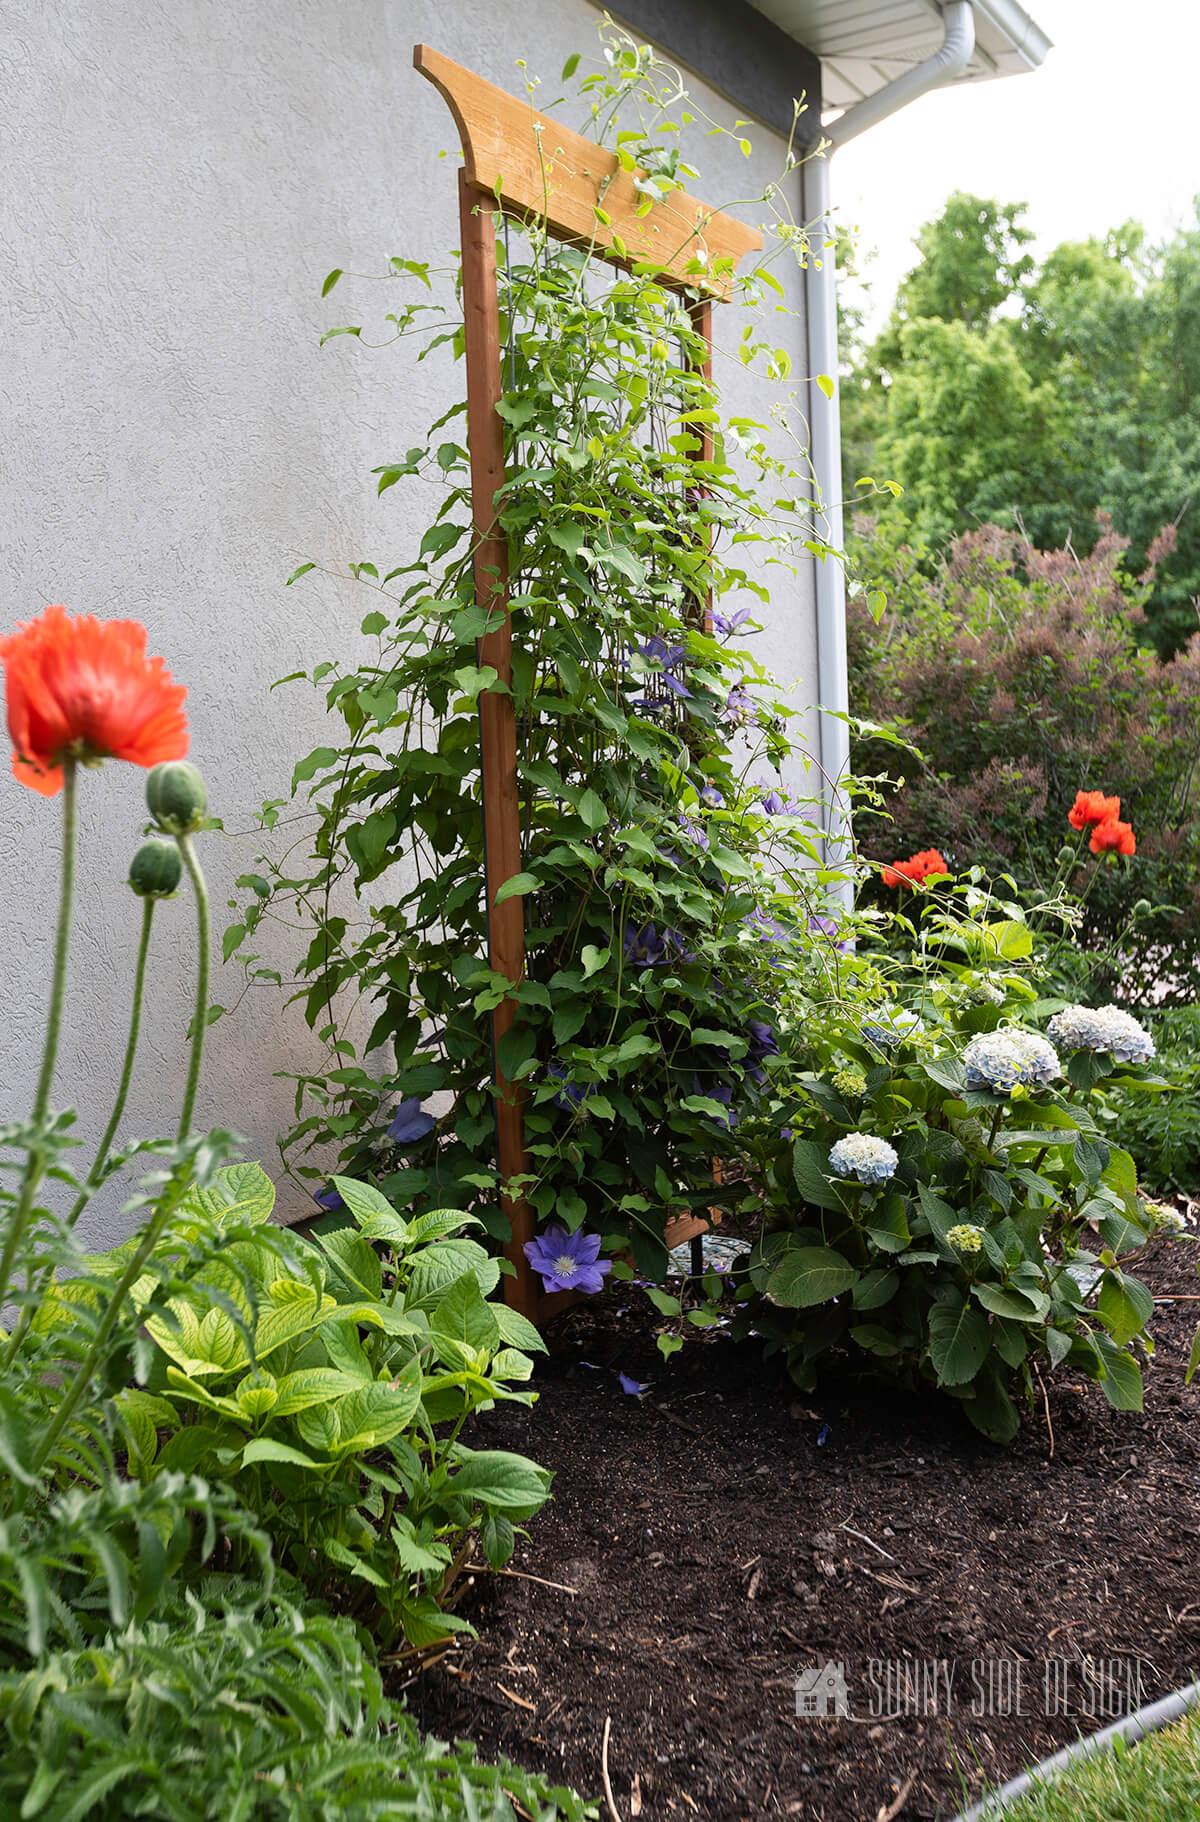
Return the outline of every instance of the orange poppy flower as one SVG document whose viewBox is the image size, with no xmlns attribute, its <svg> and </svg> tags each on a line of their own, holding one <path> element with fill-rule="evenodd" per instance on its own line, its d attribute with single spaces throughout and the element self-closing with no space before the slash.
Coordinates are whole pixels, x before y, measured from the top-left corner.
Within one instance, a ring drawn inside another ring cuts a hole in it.
<svg viewBox="0 0 1200 1822">
<path fill-rule="evenodd" d="M 1121 801 L 1119 797 L 1108 797 L 1099 791 L 1078 791 L 1075 802 L 1068 814 L 1068 823 L 1078 832 L 1120 817 Z"/>
<path fill-rule="evenodd" d="M 894 863 L 883 868 L 881 876 L 883 885 L 896 889 L 903 885 L 913 888 L 932 874 L 947 874 L 949 869 L 945 860 L 938 850 L 931 849 L 917 852 L 907 860 Z"/>
<path fill-rule="evenodd" d="M 62 762 L 67 756 L 88 764 L 110 756 L 145 767 L 187 755 L 188 729 L 182 706 L 187 689 L 173 682 L 161 657 L 146 657 L 147 629 L 132 620 L 101 621 L 88 615 L 71 618 L 62 605 L 53 605 L 0 643 L 0 662 L 4 664 L 7 720 L 13 747 L 13 773 L 22 783 L 48 797 L 57 794 L 63 783 Z"/>
<path fill-rule="evenodd" d="M 1112 817 L 1101 822 L 1094 828 L 1089 844 L 1092 853 L 1098 856 L 1110 852 L 1129 857 L 1136 853 L 1136 839 L 1131 825 Z"/>
</svg>

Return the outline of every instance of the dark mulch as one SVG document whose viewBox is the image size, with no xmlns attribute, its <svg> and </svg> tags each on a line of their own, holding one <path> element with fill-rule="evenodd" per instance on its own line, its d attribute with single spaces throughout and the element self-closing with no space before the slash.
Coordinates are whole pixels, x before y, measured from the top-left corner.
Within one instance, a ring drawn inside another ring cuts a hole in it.
<svg viewBox="0 0 1200 1822">
<path fill-rule="evenodd" d="M 829 1383 L 812 1398 L 792 1393 L 751 1348 L 701 1338 L 665 1367 L 653 1346 L 653 1317 L 617 1290 L 560 1320 L 535 1410 L 503 1409 L 479 1423 L 473 1443 L 520 1448 L 555 1470 L 555 1497 L 515 1556 L 514 1569 L 575 1588 L 573 1595 L 514 1577 L 480 1577 L 467 1608 L 481 1635 L 427 1671 L 407 1692 L 415 1713 L 431 1731 L 476 1738 L 484 1754 L 503 1753 L 599 1796 L 603 1723 L 611 1716 L 610 1768 L 618 1816 L 754 1819 L 782 1815 L 831 1822 L 947 1816 L 980 1790 L 1137 1702 L 1127 1660 L 1143 1659 L 1143 1701 L 1193 1679 L 1200 1665 L 1200 1381 L 1184 1389 L 1184 1366 L 1200 1303 L 1165 1304 L 1155 1313 L 1156 1354 L 1144 1417 L 1112 1413 L 1097 1389 L 1056 1382 L 1050 1396 L 1054 1456 L 1041 1410 L 1008 1452 L 982 1442 L 947 1401 L 901 1402 L 868 1387 Z M 843 1661 L 854 1719 L 797 1719 L 793 1679 L 804 1666 Z M 1200 1292 L 1194 1245 L 1160 1241 L 1139 1270 L 1158 1296 Z M 883 1660 L 912 1662 L 910 1691 L 886 1688 Z M 1069 1714 L 1045 1715 L 1045 1676 L 1065 1685 Z M 1013 1708 L 1015 1664 L 1021 1662 L 1021 1713 L 974 1714 L 981 1689 L 994 1709 Z M 640 1401 L 620 1391 L 617 1367 L 653 1385 Z M 955 1676 L 951 1703 L 932 1660 L 950 1660 Z"/>
</svg>

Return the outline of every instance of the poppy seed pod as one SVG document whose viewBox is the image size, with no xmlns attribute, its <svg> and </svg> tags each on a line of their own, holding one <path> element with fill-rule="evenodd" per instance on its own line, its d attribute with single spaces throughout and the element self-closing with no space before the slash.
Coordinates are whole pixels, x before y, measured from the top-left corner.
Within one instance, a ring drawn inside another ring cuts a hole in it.
<svg viewBox="0 0 1200 1822">
<path fill-rule="evenodd" d="M 172 896 L 179 886 L 182 870 L 182 861 L 178 847 L 172 842 L 153 839 L 144 843 L 135 854 L 130 868 L 129 885 L 137 897 L 159 899 Z"/>
<path fill-rule="evenodd" d="M 145 800 L 160 829 L 167 833 L 178 836 L 193 832 L 201 826 L 207 803 L 206 787 L 198 770 L 188 761 L 173 761 L 156 765 L 148 775 Z"/>
</svg>

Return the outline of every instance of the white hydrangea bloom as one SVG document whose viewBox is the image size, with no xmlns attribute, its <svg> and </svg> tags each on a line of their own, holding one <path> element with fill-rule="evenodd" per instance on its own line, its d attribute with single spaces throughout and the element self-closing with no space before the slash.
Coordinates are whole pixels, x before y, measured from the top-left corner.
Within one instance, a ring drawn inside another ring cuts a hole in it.
<svg viewBox="0 0 1200 1822">
<path fill-rule="evenodd" d="M 1008 1095 L 1016 1087 L 1046 1086 L 1062 1073 L 1059 1059 L 1053 1045 L 1037 1034 L 1017 1029 L 1003 1029 L 993 1032 L 979 1034 L 969 1042 L 963 1053 L 968 1088 L 974 1090 L 984 1089 Z"/>
<path fill-rule="evenodd" d="M 1156 1055 L 1154 1040 L 1141 1024 L 1129 1014 L 1112 1004 L 1099 1009 L 1092 1009 L 1079 1005 L 1068 1007 L 1054 1016 L 1048 1027 L 1051 1037 L 1067 1049 L 1111 1053 L 1117 1061 L 1124 1063 L 1146 1063 Z"/>
<path fill-rule="evenodd" d="M 829 1154 L 829 1165 L 834 1174 L 844 1178 L 852 1177 L 863 1184 L 880 1184 L 890 1179 L 898 1166 L 898 1154 L 888 1142 L 875 1136 L 854 1132 L 838 1140 L 832 1147 Z"/>
</svg>

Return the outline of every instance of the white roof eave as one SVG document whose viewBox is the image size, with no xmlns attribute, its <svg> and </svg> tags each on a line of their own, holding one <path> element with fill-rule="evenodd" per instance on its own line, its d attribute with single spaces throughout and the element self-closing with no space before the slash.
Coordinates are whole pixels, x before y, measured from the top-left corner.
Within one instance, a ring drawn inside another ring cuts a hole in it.
<svg viewBox="0 0 1200 1822">
<path fill-rule="evenodd" d="M 824 105 L 831 110 L 844 109 L 874 94 L 938 48 L 944 28 L 938 0 L 751 0 L 755 7 L 822 60 Z M 1027 73 L 1039 67 L 1052 47 L 1050 38 L 1018 0 L 974 0 L 976 49 L 958 81 L 983 80 Z"/>
</svg>

